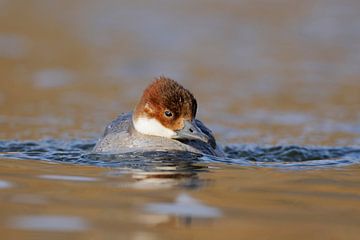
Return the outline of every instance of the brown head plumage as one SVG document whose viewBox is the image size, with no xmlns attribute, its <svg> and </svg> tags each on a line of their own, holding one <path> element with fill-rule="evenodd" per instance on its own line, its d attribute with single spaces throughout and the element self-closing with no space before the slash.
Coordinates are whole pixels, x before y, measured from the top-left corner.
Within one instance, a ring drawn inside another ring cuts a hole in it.
<svg viewBox="0 0 360 240">
<path fill-rule="evenodd" d="M 196 100 L 191 92 L 173 80 L 162 76 L 158 78 L 145 89 L 142 97 L 136 107 L 134 113 L 134 117 L 136 118 L 140 117 L 153 118 L 157 119 L 161 124 L 167 128 L 174 130 L 178 130 L 184 128 L 184 120 L 189 120 L 191 121 L 195 118 L 197 109 L 197 104 Z"/>
</svg>

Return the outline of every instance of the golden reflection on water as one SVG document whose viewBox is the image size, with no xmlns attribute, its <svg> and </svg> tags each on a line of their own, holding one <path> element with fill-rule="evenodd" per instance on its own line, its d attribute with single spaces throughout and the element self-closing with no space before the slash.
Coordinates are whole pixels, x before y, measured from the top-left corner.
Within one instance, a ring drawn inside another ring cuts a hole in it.
<svg viewBox="0 0 360 240">
<path fill-rule="evenodd" d="M 220 142 L 225 144 L 234 143 L 359 146 L 360 123 L 359 20 L 359 1 L 231 1 L 212 2 L 202 1 L 154 1 L 10 1 L 2 0 L 0 6 L 0 140 L 21 140 L 46 138 L 79 139 L 99 137 L 106 123 L 122 112 L 131 110 L 145 86 L 153 77 L 164 74 L 179 80 L 197 96 L 200 110 L 198 115 L 212 128 Z M 360 218 L 359 169 L 357 165 L 338 169 L 321 169 L 310 171 L 286 171 L 271 169 L 217 165 L 207 172 L 174 174 L 134 172 L 130 173 L 104 168 L 44 163 L 39 161 L 0 159 L 0 225 L 1 239 L 218 239 L 358 239 Z M 146 204 L 174 204 L 182 194 L 220 212 L 222 216 L 211 218 L 157 213 L 146 211 Z M 78 231 L 32 229 L 24 229 L 29 218 L 41 221 L 48 220 L 60 226 L 63 219 L 80 223 Z"/>
</svg>

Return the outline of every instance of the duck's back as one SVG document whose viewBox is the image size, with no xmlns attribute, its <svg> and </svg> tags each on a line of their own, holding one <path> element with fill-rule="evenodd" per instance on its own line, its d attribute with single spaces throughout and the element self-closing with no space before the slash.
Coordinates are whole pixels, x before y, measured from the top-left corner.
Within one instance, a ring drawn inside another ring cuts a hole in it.
<svg viewBox="0 0 360 240">
<path fill-rule="evenodd" d="M 215 139 L 209 129 L 200 121 L 196 120 L 197 125 L 210 139 L 209 143 L 205 143 L 197 140 L 188 140 L 180 141 L 162 137 L 141 134 L 136 131 L 132 123 L 132 113 L 128 112 L 120 115 L 107 126 L 101 139 L 100 138 L 93 150 L 94 152 L 115 153 L 135 152 L 154 151 L 170 151 L 174 150 L 179 151 L 188 151 L 190 152 L 208 154 L 218 156 L 222 156 L 223 154 L 220 148 L 216 144 Z"/>
</svg>

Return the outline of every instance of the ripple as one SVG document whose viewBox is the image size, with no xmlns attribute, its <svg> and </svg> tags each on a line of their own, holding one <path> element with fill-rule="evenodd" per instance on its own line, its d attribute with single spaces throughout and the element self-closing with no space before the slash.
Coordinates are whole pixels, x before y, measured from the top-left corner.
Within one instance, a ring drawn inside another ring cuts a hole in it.
<svg viewBox="0 0 360 240">
<path fill-rule="evenodd" d="M 253 145 L 233 145 L 231 146 L 226 146 L 224 150 L 227 153 L 228 161 L 226 162 L 234 164 L 241 160 L 246 164 L 252 163 L 257 166 L 280 167 L 316 167 L 343 166 L 353 164 L 360 164 L 360 149 L 355 147 L 326 147 L 304 146 L 268 146 L 268 147 Z"/>
<path fill-rule="evenodd" d="M 48 203 L 47 199 L 44 197 L 39 195 L 31 194 L 16 194 L 11 198 L 12 202 L 17 203 L 21 203 L 30 204 L 39 205 Z"/>
<path fill-rule="evenodd" d="M 45 161 L 71 164 L 121 168 L 128 169 L 136 169 L 148 172 L 169 172 L 178 175 L 208 171 L 208 163 L 218 163 L 245 166 L 276 167 L 290 168 L 317 167 L 340 167 L 348 165 L 360 163 L 360 148 L 355 146 L 351 147 L 300 146 L 292 145 L 266 146 L 251 144 L 236 144 L 230 145 L 223 147 L 227 157 L 222 158 L 180 151 L 164 152 L 159 151 L 149 152 L 135 152 L 120 154 L 96 154 L 91 151 L 96 142 L 92 140 L 75 140 L 65 141 L 50 139 L 38 141 L 0 141 L 0 157 L 6 158 L 40 160 Z M 97 181 L 94 179 L 83 179 L 78 176 L 74 177 L 70 176 L 46 175 L 44 176 L 55 180 L 84 181 Z"/>
<path fill-rule="evenodd" d="M 13 228 L 26 230 L 41 231 L 61 231 L 70 232 L 79 231 L 83 231 L 89 228 L 88 222 L 84 219 L 79 217 L 71 216 L 61 216 L 55 215 L 39 216 L 35 216 L 28 215 L 30 216 L 19 216 L 11 218 L 8 222 L 8 225 Z"/>
<path fill-rule="evenodd" d="M 89 177 L 77 176 L 59 175 L 40 175 L 39 178 L 44 179 L 54 180 L 71 181 L 89 182 L 99 181 L 98 180 L 97 178 Z"/>
</svg>

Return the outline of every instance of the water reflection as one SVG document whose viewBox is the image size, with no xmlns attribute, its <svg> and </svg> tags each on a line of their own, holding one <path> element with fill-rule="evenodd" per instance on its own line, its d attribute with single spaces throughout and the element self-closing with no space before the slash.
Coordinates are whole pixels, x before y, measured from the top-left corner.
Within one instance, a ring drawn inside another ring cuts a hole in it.
<svg viewBox="0 0 360 240">
<path fill-rule="evenodd" d="M 56 69 L 45 69 L 34 74 L 33 77 L 33 81 L 35 86 L 39 88 L 53 88 L 62 87 L 69 84 L 73 83 L 74 78 L 74 74 L 70 71 L 65 69 L 58 68 Z"/>
<path fill-rule="evenodd" d="M 137 231 L 139 232 L 134 233 L 133 237 L 132 235 L 132 240 L 153 240 L 158 239 L 154 234 L 147 232 Z"/>
<path fill-rule="evenodd" d="M 60 216 L 56 215 L 38 216 L 34 216 L 28 215 L 30 216 L 19 216 L 11 218 L 8 223 L 10 227 L 18 229 L 37 231 L 59 231 L 66 232 L 83 231 L 89 228 L 89 223 L 84 219 L 79 217 L 71 216 Z"/>
<path fill-rule="evenodd" d="M 136 153 L 129 153 L 116 155 L 96 154 L 87 157 L 94 161 L 115 167 L 109 174 L 112 175 L 117 175 L 130 174 L 132 178 L 137 181 L 125 184 L 120 182 L 117 187 L 129 187 L 137 189 L 151 189 L 168 188 L 178 186 L 189 189 L 202 187 L 208 181 L 204 179 L 200 179 L 198 173 L 208 171 L 208 167 L 201 160 L 202 155 L 186 152 L 141 152 Z"/>
<path fill-rule="evenodd" d="M 45 197 L 40 195 L 32 194 L 15 194 L 11 199 L 12 202 L 17 203 L 32 204 L 36 205 L 40 205 L 48 203 L 48 199 Z"/>
<path fill-rule="evenodd" d="M 0 58 L 13 59 L 20 59 L 24 57 L 25 57 L 29 50 L 29 39 L 28 39 L 24 36 L 23 36 L 16 34 L 6 34 L 0 33 Z"/>
<path fill-rule="evenodd" d="M 10 182 L 2 180 L 0 180 L 0 189 L 8 188 L 12 187 L 12 184 Z"/>
<path fill-rule="evenodd" d="M 182 192 L 176 199 L 174 203 L 154 203 L 145 205 L 145 210 L 154 213 L 168 215 L 175 215 L 181 217 L 207 218 L 216 218 L 221 216 L 222 214 L 220 210 L 216 208 L 212 207 L 206 205 L 201 203 L 189 195 Z"/>
<path fill-rule="evenodd" d="M 181 187 L 190 189 L 197 188 L 204 186 L 209 180 L 200 179 L 197 173 L 186 170 L 179 169 L 175 169 L 171 171 L 139 171 L 131 172 L 133 178 L 137 181 L 133 183 L 132 182 L 131 187 L 137 189 L 149 189 L 168 188 L 176 186 L 181 186 Z"/>
<path fill-rule="evenodd" d="M 97 178 L 89 177 L 77 176 L 59 175 L 40 175 L 39 178 L 53 180 L 68 181 L 72 181 L 89 182 L 98 181 L 98 179 Z"/>
<path fill-rule="evenodd" d="M 176 198 L 174 203 L 154 203 L 146 204 L 144 208 L 145 211 L 163 216 L 167 216 L 168 218 L 160 219 L 164 221 L 170 218 L 170 216 L 174 216 L 179 217 L 181 221 L 187 225 L 191 224 L 194 219 L 210 219 L 217 218 L 222 216 L 222 212 L 217 208 L 206 205 L 197 200 L 186 193 L 182 193 Z M 157 217 L 149 218 L 148 216 L 148 220 L 154 219 L 155 222 L 159 220 Z"/>
</svg>

